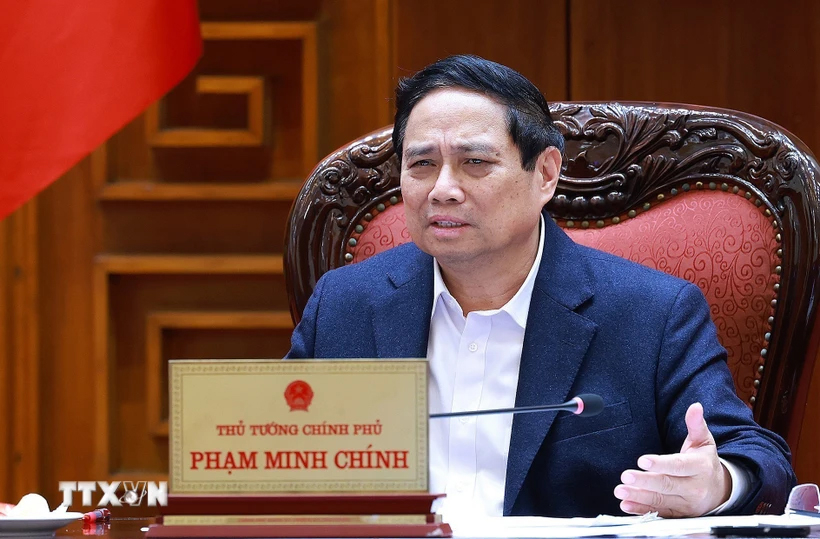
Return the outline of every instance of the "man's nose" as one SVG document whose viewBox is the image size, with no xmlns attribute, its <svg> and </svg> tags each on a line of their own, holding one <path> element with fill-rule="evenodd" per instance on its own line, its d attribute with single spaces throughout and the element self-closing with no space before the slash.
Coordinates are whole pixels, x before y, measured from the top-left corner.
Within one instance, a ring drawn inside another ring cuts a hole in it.
<svg viewBox="0 0 820 539">
<path fill-rule="evenodd" d="M 464 197 L 464 193 L 462 189 L 458 178 L 450 165 L 444 165 L 441 169 L 438 175 L 434 186 L 430 193 L 429 197 L 430 201 L 439 202 L 462 202 Z"/>
</svg>

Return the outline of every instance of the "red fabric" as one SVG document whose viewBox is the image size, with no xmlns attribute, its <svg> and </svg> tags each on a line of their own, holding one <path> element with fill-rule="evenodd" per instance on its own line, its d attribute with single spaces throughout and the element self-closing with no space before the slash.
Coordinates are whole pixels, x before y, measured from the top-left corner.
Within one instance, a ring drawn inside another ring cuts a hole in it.
<svg viewBox="0 0 820 539">
<path fill-rule="evenodd" d="M 402 203 L 395 205 L 388 206 L 383 212 L 378 213 L 366 227 L 358 238 L 358 243 L 352 251 L 354 256 L 353 263 L 359 262 L 388 249 L 412 241 L 406 226 L 405 214 Z"/>
<path fill-rule="evenodd" d="M 756 392 L 753 384 L 761 358 L 760 351 L 765 347 L 764 334 L 770 330 L 767 320 L 772 313 L 771 300 L 775 298 L 774 286 L 779 280 L 774 268 L 781 263 L 775 253 L 778 247 L 775 237 L 777 232 L 759 208 L 741 196 L 719 191 L 693 191 L 676 197 L 620 224 L 599 229 L 564 229 L 576 242 L 620 256 L 693 282 L 699 286 L 708 300 L 721 343 L 727 350 L 729 363 L 739 396 L 747 402 Z"/>
<path fill-rule="evenodd" d="M 631 219 L 624 218 L 619 224 L 587 229 L 573 228 L 565 230 L 572 239 L 581 244 L 605 251 L 693 282 L 701 288 L 710 304 L 712 318 L 717 328 L 720 341 L 727 350 L 729 363 L 739 396 L 747 402 L 756 392 L 754 386 L 761 349 L 765 348 L 764 334 L 770 330 L 767 319 L 773 312 L 771 302 L 775 297 L 774 286 L 779 280 L 774 268 L 781 263 L 775 253 L 779 246 L 775 239 L 777 232 L 759 208 L 741 196 L 719 191 L 694 191 L 676 196 Z M 411 240 L 406 229 L 403 209 L 400 203 L 377 215 L 365 228 L 352 251 L 357 262 Z"/>
<path fill-rule="evenodd" d="M 194 66 L 202 51 L 196 0 L 25 0 L 5 2 L 0 17 L 0 205 L 0 219 L 4 218 L 75 164 L 180 81 Z"/>
</svg>

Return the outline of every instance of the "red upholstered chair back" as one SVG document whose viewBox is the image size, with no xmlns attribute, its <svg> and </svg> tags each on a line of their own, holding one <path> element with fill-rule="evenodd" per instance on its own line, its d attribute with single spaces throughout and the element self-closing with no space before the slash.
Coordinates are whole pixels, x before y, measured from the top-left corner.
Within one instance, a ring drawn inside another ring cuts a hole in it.
<svg viewBox="0 0 820 539">
<path fill-rule="evenodd" d="M 820 332 L 815 330 L 816 294 L 820 269 L 818 164 L 805 146 L 782 128 L 759 118 L 727 110 L 636 103 L 624 104 L 554 103 L 551 108 L 557 125 L 565 137 L 564 167 L 555 198 L 547 206 L 555 221 L 576 241 L 689 280 L 701 288 L 708 299 L 721 342 L 726 348 L 738 395 L 752 407 L 758 421 L 796 443 Z M 330 269 L 359 261 L 412 239 L 406 230 L 399 183 L 399 170 L 388 127 L 373 133 L 328 156 L 310 175 L 292 209 L 286 245 L 285 268 L 294 319 L 298 320 L 318 278 Z"/>
</svg>

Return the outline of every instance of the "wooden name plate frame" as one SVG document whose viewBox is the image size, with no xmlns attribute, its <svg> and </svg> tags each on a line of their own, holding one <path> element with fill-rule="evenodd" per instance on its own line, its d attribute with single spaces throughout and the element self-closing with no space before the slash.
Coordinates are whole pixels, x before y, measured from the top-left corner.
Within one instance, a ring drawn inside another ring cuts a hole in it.
<svg viewBox="0 0 820 539">
<path fill-rule="evenodd" d="M 214 493 L 333 492 L 426 492 L 428 487 L 427 396 L 427 360 L 320 360 L 300 361 L 258 360 L 170 361 L 170 446 L 171 458 L 169 492 L 176 494 Z"/>
<path fill-rule="evenodd" d="M 428 493 L 427 386 L 427 360 L 379 360 L 313 360 L 309 361 L 237 360 L 170 361 L 170 473 L 168 505 L 162 508 L 158 523 L 149 527 L 147 537 L 450 537 L 453 531 L 430 510 L 437 496 Z"/>
</svg>

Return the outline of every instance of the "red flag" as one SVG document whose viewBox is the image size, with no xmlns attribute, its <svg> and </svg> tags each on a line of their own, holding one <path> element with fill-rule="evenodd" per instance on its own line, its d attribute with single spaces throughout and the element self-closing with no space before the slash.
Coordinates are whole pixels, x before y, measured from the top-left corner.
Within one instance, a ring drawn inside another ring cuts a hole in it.
<svg viewBox="0 0 820 539">
<path fill-rule="evenodd" d="M 202 51 L 196 0 L 25 0 L 5 2 L 0 11 L 0 219 L 4 218 L 65 172 L 174 86 L 193 68 Z"/>
</svg>

